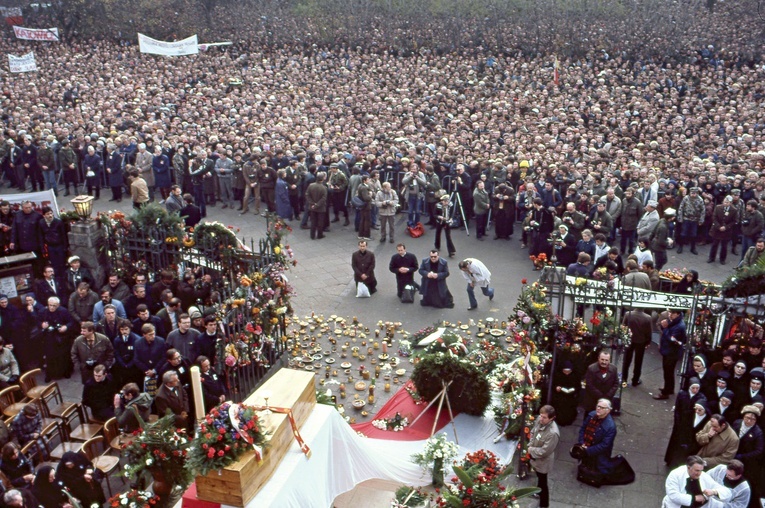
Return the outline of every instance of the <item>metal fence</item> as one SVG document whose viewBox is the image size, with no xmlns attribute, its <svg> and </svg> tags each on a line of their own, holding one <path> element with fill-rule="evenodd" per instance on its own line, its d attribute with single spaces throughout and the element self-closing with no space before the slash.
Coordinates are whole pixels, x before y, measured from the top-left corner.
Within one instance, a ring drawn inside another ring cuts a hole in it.
<svg viewBox="0 0 765 508">
<path fill-rule="evenodd" d="M 213 286 L 210 301 L 199 301 L 198 305 L 203 315 L 214 312 L 220 316 L 223 303 L 230 299 L 237 287 L 240 275 L 266 270 L 275 260 L 274 252 L 275 242 L 270 236 L 256 241 L 222 236 L 197 238 L 193 245 L 184 243 L 177 230 L 158 225 L 139 230 L 133 227 L 130 231 L 106 225 L 102 247 L 108 264 L 107 269 L 116 271 L 129 278 L 140 270 L 146 272 L 150 280 L 155 280 L 162 270 L 170 269 L 180 274 L 190 268 L 200 274 L 211 276 Z M 266 379 L 280 368 L 280 359 L 284 351 L 284 342 L 280 339 L 286 332 L 285 320 L 282 316 L 272 335 L 273 342 L 264 344 L 259 351 L 248 351 L 256 360 L 244 365 L 229 367 L 225 365 L 225 347 L 245 332 L 249 318 L 244 308 L 229 309 L 220 325 L 224 338 L 219 343 L 216 365 L 217 372 L 225 373 L 231 399 L 237 402 L 244 400 Z"/>
</svg>

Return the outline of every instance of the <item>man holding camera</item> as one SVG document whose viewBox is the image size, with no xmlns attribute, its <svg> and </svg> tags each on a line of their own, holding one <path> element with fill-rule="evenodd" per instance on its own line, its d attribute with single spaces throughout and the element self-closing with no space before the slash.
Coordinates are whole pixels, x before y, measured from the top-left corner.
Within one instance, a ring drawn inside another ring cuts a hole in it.
<svg viewBox="0 0 765 508">
<path fill-rule="evenodd" d="M 60 305 L 59 297 L 51 296 L 47 301 L 47 306 L 39 311 L 36 316 L 37 322 L 41 329 L 42 343 L 44 354 L 45 375 L 46 382 L 66 376 L 67 378 L 71 375 L 72 367 L 67 355 L 71 347 L 72 330 L 75 325 L 75 322 L 68 310 Z M 31 302 L 33 309 L 36 303 Z"/>
<path fill-rule="evenodd" d="M 129 383 L 123 386 L 119 394 L 115 394 L 113 399 L 114 411 L 118 426 L 121 431 L 129 433 L 134 431 L 141 427 L 138 418 L 139 415 L 143 421 L 148 421 L 151 409 L 152 398 L 149 394 L 140 392 L 137 384 L 133 383 Z"/>
<path fill-rule="evenodd" d="M 105 335 L 95 332 L 95 326 L 91 321 L 86 321 L 81 324 L 81 335 L 76 338 L 71 350 L 71 359 L 75 369 L 79 370 L 83 384 L 84 384 L 91 378 L 94 367 L 99 364 L 104 365 L 108 370 L 114 363 L 114 351 L 112 343 Z"/>
</svg>

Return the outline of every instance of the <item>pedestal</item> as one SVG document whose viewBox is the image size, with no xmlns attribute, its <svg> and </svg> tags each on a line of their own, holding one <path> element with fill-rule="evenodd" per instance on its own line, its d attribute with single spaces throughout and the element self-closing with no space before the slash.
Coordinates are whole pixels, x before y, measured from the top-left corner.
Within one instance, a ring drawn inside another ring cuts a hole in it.
<svg viewBox="0 0 765 508">
<path fill-rule="evenodd" d="M 105 278 L 104 267 L 107 263 L 104 255 L 99 252 L 99 245 L 104 233 L 99 223 L 93 219 L 86 222 L 79 221 L 71 224 L 71 229 L 68 236 L 71 254 L 80 257 L 82 265 L 90 270 L 96 282 L 96 287 L 91 289 L 97 292 L 104 282 Z"/>
</svg>

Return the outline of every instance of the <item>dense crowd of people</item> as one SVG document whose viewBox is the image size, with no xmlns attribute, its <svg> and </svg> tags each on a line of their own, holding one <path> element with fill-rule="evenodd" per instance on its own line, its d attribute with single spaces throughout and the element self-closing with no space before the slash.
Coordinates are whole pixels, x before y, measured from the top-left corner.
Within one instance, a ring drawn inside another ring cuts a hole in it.
<svg viewBox="0 0 765 508">
<path fill-rule="evenodd" d="M 618 274 L 636 286 L 655 290 L 670 248 L 693 259 L 700 244 L 711 244 L 708 262 L 727 263 L 728 250 L 752 266 L 765 250 L 764 228 L 763 63 L 745 31 L 756 32 L 756 20 L 737 17 L 744 0 L 718 5 L 715 15 L 699 10 L 695 28 L 679 39 L 671 56 L 662 57 L 642 35 L 600 22 L 582 28 L 582 40 L 593 40 L 592 50 L 568 58 L 552 39 L 545 53 L 520 52 L 522 34 L 504 28 L 503 50 L 474 41 L 449 52 L 426 47 L 406 52 L 381 44 L 384 27 L 371 31 L 366 47 L 312 45 L 306 28 L 287 30 L 300 20 L 286 19 L 277 34 L 255 29 L 251 37 L 189 57 L 166 58 L 140 54 L 135 44 L 66 36 L 63 43 L 28 43 L 4 33 L 0 47 L 6 54 L 36 53 L 37 73 L 12 75 L 2 70 L 0 160 L 3 181 L 20 192 L 48 189 L 68 195 L 86 193 L 98 199 L 108 186 L 112 202 L 129 196 L 135 208 L 156 200 L 194 226 L 215 206 L 296 220 L 318 241 L 333 227 L 354 227 L 364 247 L 377 228 L 382 242 L 434 228 L 434 249 L 422 267 L 428 305 L 449 306 L 437 279 L 442 232 L 449 257 L 456 255 L 451 229 L 475 226 L 476 240 L 517 238 L 534 258 L 564 266 L 571 275 L 600 278 Z M 140 273 L 128 281 L 113 273 L 102 287 L 69 251 L 64 225 L 50 209 L 35 210 L 30 201 L 17 206 L 0 201 L 0 248 L 3 254 L 35 252 L 37 283 L 18 308 L 0 294 L 0 381 L 12 385 L 26 369 L 42 367 L 48 380 L 80 375 L 84 403 L 98 420 L 116 417 L 123 429 L 135 428 L 137 414 L 174 412 L 179 426 L 189 426 L 188 369 L 193 362 L 202 368 L 207 405 L 223 399 L 226 389 L 214 371 L 219 324 L 194 305 L 210 297 L 209 283 L 189 271 L 178 281 L 172 272 Z M 756 389 L 758 363 L 736 375 L 738 357 L 727 355 L 709 383 L 705 366 L 688 389 L 688 404 L 676 406 L 676 427 L 683 426 L 679 455 L 706 454 L 730 420 L 742 439 L 763 407 Z M 48 508 L 66 502 L 52 494 L 58 481 L 92 485 L 92 473 L 74 457 L 35 476 L 13 444 L 3 451 L 2 470 L 19 491 L 5 493 L 4 505 L 31 507 L 30 492 Z M 29 404 L 13 424 L 19 444 L 39 438 L 39 417 Z M 611 411 L 608 390 L 587 395 L 586 411 Z M 390 262 L 402 297 L 417 267 L 395 266 Z M 725 452 L 740 462 L 751 485 L 759 459 Z M 476 307 L 469 265 L 481 263 L 470 258 L 465 267 L 471 309 Z M 573 419 L 571 407 L 555 404 L 560 424 Z M 699 275 L 693 270 L 677 291 L 693 291 Z M 639 384 L 643 349 L 637 347 L 633 386 Z M 568 396 L 570 370 L 555 375 Z M 406 212 L 406 226 L 396 224 L 397 212 Z M 704 409 L 698 393 L 716 407 Z M 483 41 L 498 41 L 497 34 L 486 33 Z M 662 395 L 670 396 L 675 386 L 665 386 Z M 488 281 L 481 291 L 492 299 Z M 35 18 L 40 27 L 53 19 Z M 729 371 L 730 394 L 723 374 Z"/>
</svg>

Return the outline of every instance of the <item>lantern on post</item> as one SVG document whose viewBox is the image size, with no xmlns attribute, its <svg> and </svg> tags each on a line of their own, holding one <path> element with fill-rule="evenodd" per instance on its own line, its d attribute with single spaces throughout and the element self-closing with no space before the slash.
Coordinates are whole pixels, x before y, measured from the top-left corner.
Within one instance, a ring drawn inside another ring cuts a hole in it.
<svg viewBox="0 0 765 508">
<path fill-rule="evenodd" d="M 71 202 L 73 205 L 76 212 L 80 218 L 81 221 L 86 222 L 91 218 L 93 202 L 94 197 L 86 195 L 80 195 L 71 200 Z"/>
</svg>

